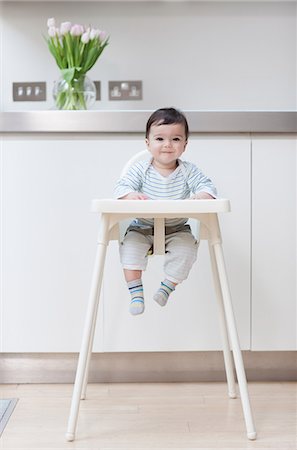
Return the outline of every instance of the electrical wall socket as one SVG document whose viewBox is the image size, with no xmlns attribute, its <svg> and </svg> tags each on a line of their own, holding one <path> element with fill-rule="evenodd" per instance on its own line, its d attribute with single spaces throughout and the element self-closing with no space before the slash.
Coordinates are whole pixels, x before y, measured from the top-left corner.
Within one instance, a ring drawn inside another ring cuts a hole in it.
<svg viewBox="0 0 297 450">
<path fill-rule="evenodd" d="M 128 100 L 142 100 L 142 81 L 138 80 L 139 81 L 109 81 L 109 100 L 115 100 L 119 101 L 123 100 L 127 101 Z"/>
<path fill-rule="evenodd" d="M 46 82 L 13 82 L 13 101 L 46 101 Z"/>
</svg>

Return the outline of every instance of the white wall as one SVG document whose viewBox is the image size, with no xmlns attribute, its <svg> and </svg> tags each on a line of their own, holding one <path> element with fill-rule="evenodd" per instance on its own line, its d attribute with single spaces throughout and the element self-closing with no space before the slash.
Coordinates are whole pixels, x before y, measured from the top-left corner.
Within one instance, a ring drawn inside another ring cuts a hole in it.
<svg viewBox="0 0 297 450">
<path fill-rule="evenodd" d="M 102 81 L 102 101 L 96 103 L 95 108 L 106 109 L 154 109 L 164 105 L 173 105 L 183 109 L 254 110 L 296 110 L 296 2 L 159 2 L 73 2 L 6 2 L 0 4 L 2 40 L 0 83 L 0 110 L 47 109 L 53 107 L 51 93 L 53 82 L 58 76 L 58 69 L 43 40 L 42 33 L 46 33 L 46 18 L 54 16 L 59 22 L 67 20 L 97 26 L 108 31 L 110 35 L 110 45 L 90 73 L 92 79 Z M 143 80 L 144 92 L 143 102 L 109 102 L 107 96 L 107 80 L 138 79 Z M 12 102 L 12 81 L 47 81 L 48 89 L 48 101 L 37 103 Z"/>
<path fill-rule="evenodd" d="M 2 110 L 2 106 L 3 104 L 2 100 L 3 82 L 3 49 L 2 45 L 3 27 L 3 5 L 0 0 L 0 111 Z"/>
</svg>

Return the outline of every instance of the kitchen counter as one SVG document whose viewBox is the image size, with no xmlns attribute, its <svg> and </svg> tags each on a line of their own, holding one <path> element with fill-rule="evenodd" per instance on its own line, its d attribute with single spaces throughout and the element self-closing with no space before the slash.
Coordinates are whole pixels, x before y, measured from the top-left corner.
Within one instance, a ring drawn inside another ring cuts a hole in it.
<svg viewBox="0 0 297 450">
<path fill-rule="evenodd" d="M 64 111 L 49 110 L 45 111 L 22 111 L 0 112 L 0 133 L 107 133 L 143 133 L 147 119 L 152 112 L 147 110 L 120 111 L 101 111 L 97 110 L 81 111 Z M 297 133 L 297 111 L 184 111 L 188 119 L 190 131 L 194 133 Z"/>
</svg>

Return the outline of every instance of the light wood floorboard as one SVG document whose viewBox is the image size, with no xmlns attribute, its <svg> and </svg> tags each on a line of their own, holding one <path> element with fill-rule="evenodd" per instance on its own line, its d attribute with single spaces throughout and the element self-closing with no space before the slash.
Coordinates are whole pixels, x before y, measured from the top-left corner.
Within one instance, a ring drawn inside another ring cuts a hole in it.
<svg viewBox="0 0 297 450">
<path fill-rule="evenodd" d="M 258 435 L 257 441 L 248 441 L 246 434 L 240 399 L 228 399 L 226 383 L 112 383 L 92 384 L 88 386 L 88 399 L 81 402 L 76 439 L 73 443 L 66 442 L 64 437 L 67 423 L 73 386 L 69 384 L 50 384 L 0 385 L 0 398 L 18 397 L 19 401 L 5 429 L 0 442 L 0 450 L 71 450 L 152 449 L 156 450 L 167 449 L 179 450 L 184 449 L 208 450 L 213 449 L 241 449 L 297 450 L 296 409 L 296 382 L 252 382 L 248 384 Z"/>
</svg>

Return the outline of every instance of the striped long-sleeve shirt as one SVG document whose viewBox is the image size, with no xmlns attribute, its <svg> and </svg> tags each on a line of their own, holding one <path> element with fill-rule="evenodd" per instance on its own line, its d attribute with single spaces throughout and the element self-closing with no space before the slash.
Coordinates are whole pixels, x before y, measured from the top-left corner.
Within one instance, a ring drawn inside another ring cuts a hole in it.
<svg viewBox="0 0 297 450">
<path fill-rule="evenodd" d="M 215 198 L 217 195 L 216 189 L 211 180 L 205 176 L 199 168 L 192 163 L 187 161 L 178 160 L 177 168 L 168 176 L 164 177 L 152 166 L 152 159 L 149 161 L 140 161 L 135 163 L 130 168 L 117 182 L 115 188 L 115 197 L 119 199 L 132 192 L 140 192 L 146 194 L 150 199 L 157 200 L 177 200 L 190 198 L 190 196 L 199 192 L 207 192 Z M 177 219 L 166 219 L 166 225 L 174 226 L 186 223 L 187 219 L 175 218 Z M 152 225 L 154 220 L 148 219 L 137 219 L 137 223 L 145 225 Z"/>
</svg>

